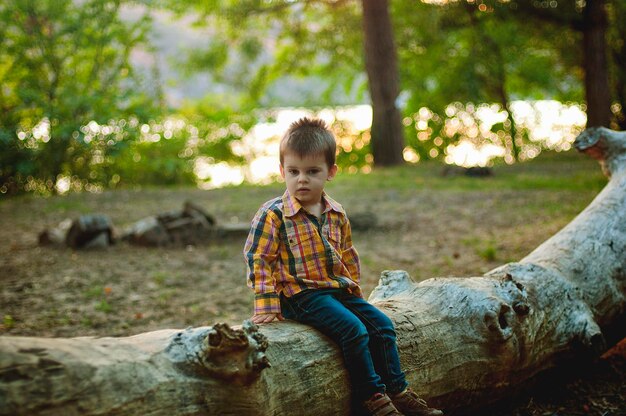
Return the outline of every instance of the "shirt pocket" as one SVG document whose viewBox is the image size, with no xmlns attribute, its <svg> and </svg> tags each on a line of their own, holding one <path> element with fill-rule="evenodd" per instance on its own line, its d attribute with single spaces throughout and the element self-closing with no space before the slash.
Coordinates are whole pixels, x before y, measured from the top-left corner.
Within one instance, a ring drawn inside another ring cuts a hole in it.
<svg viewBox="0 0 626 416">
<path fill-rule="evenodd" d="M 333 248 L 341 253 L 341 234 L 340 229 L 338 224 L 333 224 L 333 225 L 324 229 L 324 233 L 328 241 Z"/>
<path fill-rule="evenodd" d="M 288 228 L 286 231 L 287 242 L 291 255 L 289 261 L 294 269 L 299 278 L 311 278 L 316 268 L 316 264 L 319 260 L 320 256 L 323 256 L 324 248 L 320 238 L 316 230 L 303 224 L 299 224 Z"/>
</svg>

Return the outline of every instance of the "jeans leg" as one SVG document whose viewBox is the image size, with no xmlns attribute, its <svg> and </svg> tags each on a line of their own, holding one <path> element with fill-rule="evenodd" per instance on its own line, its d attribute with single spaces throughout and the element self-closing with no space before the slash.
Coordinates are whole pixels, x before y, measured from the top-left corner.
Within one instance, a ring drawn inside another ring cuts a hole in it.
<svg viewBox="0 0 626 416">
<path fill-rule="evenodd" d="M 337 343 L 343 354 L 345 364 L 352 386 L 353 395 L 360 401 L 364 401 L 376 393 L 385 391 L 385 387 L 375 369 L 369 347 L 370 341 L 367 328 L 355 314 L 344 306 L 335 296 L 341 291 L 318 289 L 304 292 L 291 298 L 282 298 L 284 312 L 287 317 L 312 326 L 320 331 Z"/>
<path fill-rule="evenodd" d="M 357 316 L 366 327 L 370 338 L 369 344 L 369 348 L 375 368 L 377 372 L 386 386 L 389 393 L 398 393 L 404 390 L 408 385 L 405 378 L 405 375 L 401 368 L 397 346 L 395 329 L 391 320 L 381 311 L 364 299 L 345 293 L 340 299 L 344 305 Z"/>
</svg>

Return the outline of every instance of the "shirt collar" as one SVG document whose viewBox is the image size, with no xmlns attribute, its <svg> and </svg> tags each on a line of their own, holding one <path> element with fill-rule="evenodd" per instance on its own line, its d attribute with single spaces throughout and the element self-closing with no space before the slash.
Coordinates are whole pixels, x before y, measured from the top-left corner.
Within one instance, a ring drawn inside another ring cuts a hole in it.
<svg viewBox="0 0 626 416">
<path fill-rule="evenodd" d="M 291 217 L 298 213 L 303 208 L 299 201 L 294 197 L 289 194 L 288 190 L 286 190 L 282 197 L 283 207 L 283 214 L 287 217 Z M 322 196 L 322 200 L 325 206 L 324 213 L 332 210 L 342 214 L 346 214 L 345 213 L 342 206 L 323 192 Z"/>
</svg>

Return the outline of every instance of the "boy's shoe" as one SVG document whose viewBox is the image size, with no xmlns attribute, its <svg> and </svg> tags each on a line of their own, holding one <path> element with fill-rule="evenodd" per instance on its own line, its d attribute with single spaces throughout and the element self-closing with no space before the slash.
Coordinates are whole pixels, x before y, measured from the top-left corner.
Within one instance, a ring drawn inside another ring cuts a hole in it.
<svg viewBox="0 0 626 416">
<path fill-rule="evenodd" d="M 443 415 L 443 411 L 433 408 L 429 408 L 426 402 L 417 395 L 411 388 L 407 388 L 405 391 L 396 395 L 391 398 L 394 405 L 403 415 L 410 416 L 438 416 Z"/>
<path fill-rule="evenodd" d="M 386 394 L 381 393 L 377 393 L 363 403 L 363 406 L 366 411 L 368 415 L 375 416 L 402 416 L 402 414 L 397 410 L 392 401 Z"/>
</svg>

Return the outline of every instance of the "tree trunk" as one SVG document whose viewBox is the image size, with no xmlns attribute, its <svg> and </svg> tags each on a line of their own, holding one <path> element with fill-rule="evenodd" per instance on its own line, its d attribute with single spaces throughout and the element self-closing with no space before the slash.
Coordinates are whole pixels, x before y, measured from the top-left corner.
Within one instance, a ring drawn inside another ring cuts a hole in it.
<svg viewBox="0 0 626 416">
<path fill-rule="evenodd" d="M 617 105 L 614 111 L 614 119 L 618 130 L 626 131 L 626 42 L 623 41 L 626 39 L 626 20 L 622 17 L 626 16 L 626 3 L 616 1 L 611 4 L 612 8 L 612 19 L 610 25 L 613 31 L 613 37 L 609 44 L 611 47 L 611 54 L 614 72 L 612 77 L 613 83 L 614 101 Z"/>
<path fill-rule="evenodd" d="M 607 55 L 606 48 L 606 39 L 607 17 L 605 6 L 605 0 L 587 0 L 583 13 L 583 39 L 585 82 L 585 89 L 587 108 L 587 127 L 609 126 L 611 115 L 611 99 L 609 87 Z"/>
<path fill-rule="evenodd" d="M 371 131 L 371 143 L 375 166 L 398 165 L 404 163 L 403 155 L 404 141 L 402 118 L 396 103 L 399 93 L 399 81 L 396 50 L 388 3 L 388 0 L 362 0 L 365 61 L 369 87 L 372 103 L 373 117 Z"/>
<path fill-rule="evenodd" d="M 626 294 L 626 134 L 599 128 L 585 131 L 576 141 L 577 148 L 600 160 L 604 171 L 612 177 L 606 187 L 576 219 L 518 263 L 506 264 L 478 278 L 434 278 L 415 285 L 404 271 L 385 272 L 369 299 L 389 315 L 396 324 L 401 360 L 410 384 L 432 404 L 448 411 L 489 402 L 504 396 L 540 372 L 569 359 L 584 360 L 604 350 L 607 344 L 625 335 Z M 350 391 L 340 352 L 329 339 L 307 326 L 284 321 L 256 327 L 247 320 L 241 328 L 232 329 L 222 323 L 211 327 L 156 331 L 125 338 L 90 338 L 52 339 L 0 336 L 0 415 L 344 415 L 350 412 Z"/>
</svg>

